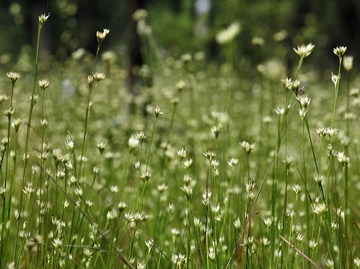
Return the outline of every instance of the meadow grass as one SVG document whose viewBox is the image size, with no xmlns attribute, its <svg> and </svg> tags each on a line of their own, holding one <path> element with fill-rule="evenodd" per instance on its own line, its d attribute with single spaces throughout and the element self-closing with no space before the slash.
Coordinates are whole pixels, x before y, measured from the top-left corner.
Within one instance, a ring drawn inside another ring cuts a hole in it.
<svg viewBox="0 0 360 269">
<path fill-rule="evenodd" d="M 98 47 L 94 58 L 78 50 L 62 67 L 40 57 L 41 47 L 37 46 L 33 71 L 20 73 L 5 71 L 0 81 L 1 88 L 0 103 L 5 116 L 1 118 L 1 215 L 0 268 L 360 268 L 359 239 L 359 202 L 356 197 L 360 188 L 359 179 L 358 135 L 359 90 L 355 87 L 358 79 L 351 76 L 353 58 L 345 55 L 347 47 L 336 47 L 333 54 L 340 59 L 337 72 L 326 79 L 305 69 L 306 58 L 317 51 L 312 44 L 300 46 L 293 50 L 300 57 L 294 71 L 276 73 L 276 66 L 259 66 L 256 76 L 246 77 L 250 73 L 236 70 L 232 58 L 237 36 L 242 30 L 236 22 L 216 37 L 224 50 L 225 60 L 222 66 L 204 61 L 203 53 L 186 54 L 179 58 L 167 57 L 158 62 L 149 56 L 143 70 L 152 69 L 154 83 L 143 83 L 138 95 L 130 96 L 126 93 L 124 72 L 110 52 L 101 54 L 101 45 L 109 31 L 97 32 Z M 142 31 L 142 41 L 153 45 L 146 48 L 159 55 L 150 31 Z M 40 15 L 38 41 L 40 45 L 42 25 L 49 17 Z M 149 79 L 148 72 L 143 72 L 143 80 Z M 342 79 L 344 67 L 347 80 Z"/>
</svg>

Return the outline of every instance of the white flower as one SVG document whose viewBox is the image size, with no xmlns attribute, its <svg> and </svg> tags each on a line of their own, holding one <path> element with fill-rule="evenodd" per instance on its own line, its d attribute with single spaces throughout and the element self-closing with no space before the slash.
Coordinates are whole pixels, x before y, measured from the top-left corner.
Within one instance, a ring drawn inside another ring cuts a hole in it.
<svg viewBox="0 0 360 269">
<path fill-rule="evenodd" d="M 250 144 L 250 143 L 246 141 L 243 141 L 239 143 L 246 153 L 249 154 L 254 150 L 256 144 Z"/>
<path fill-rule="evenodd" d="M 346 71 L 348 71 L 352 70 L 353 66 L 353 56 L 344 56 L 343 62 L 343 66 Z"/>
<path fill-rule="evenodd" d="M 128 144 L 130 148 L 131 151 L 135 149 L 140 143 L 140 142 L 137 136 L 136 135 L 132 135 L 129 139 Z"/>
<path fill-rule="evenodd" d="M 219 44 L 225 44 L 229 43 L 234 40 L 235 37 L 239 34 L 241 30 L 241 26 L 239 22 L 233 22 L 228 28 L 220 31 L 216 36 L 216 42 Z"/>
<path fill-rule="evenodd" d="M 347 49 L 348 48 L 344 46 L 340 46 L 333 49 L 334 54 L 340 57 L 342 57 L 345 53 Z"/>
<path fill-rule="evenodd" d="M 344 165 L 349 163 L 350 162 L 350 158 L 346 156 L 344 152 L 338 152 L 336 153 L 336 157 L 337 157 L 339 162 Z"/>
<path fill-rule="evenodd" d="M 99 31 L 96 32 L 96 36 L 98 40 L 99 41 L 100 41 L 104 40 L 107 35 L 109 34 L 110 30 L 106 29 L 103 29 L 103 32 L 99 32 Z"/>
<path fill-rule="evenodd" d="M 315 46 L 314 45 L 310 43 L 311 44 L 306 45 L 302 45 L 297 47 L 297 49 L 294 48 L 294 51 L 302 58 L 304 58 L 310 55 L 312 51 Z"/>
</svg>

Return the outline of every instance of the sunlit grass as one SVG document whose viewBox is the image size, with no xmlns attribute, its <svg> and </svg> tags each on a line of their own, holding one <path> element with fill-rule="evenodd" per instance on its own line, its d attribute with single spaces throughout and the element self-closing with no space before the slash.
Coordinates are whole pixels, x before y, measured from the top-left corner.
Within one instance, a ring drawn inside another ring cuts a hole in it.
<svg viewBox="0 0 360 269">
<path fill-rule="evenodd" d="M 9 73 L 6 69 L 0 83 L 1 107 L 5 114 L 0 121 L 1 133 L 1 250 L 0 268 L 157 268 L 360 268 L 358 245 L 359 221 L 358 181 L 359 177 L 358 135 L 359 90 L 355 89 L 357 80 L 346 62 L 347 80 L 341 78 L 342 61 L 347 48 L 337 47 L 334 52 L 340 59 L 337 74 L 323 80 L 304 71 L 305 59 L 317 51 L 312 44 L 294 49 L 299 56 L 298 67 L 279 78 L 275 69 L 269 74 L 264 66 L 258 67 L 259 73 L 251 78 L 232 67 L 231 57 L 226 57 L 224 65 L 206 63 L 202 53 L 185 55 L 179 59 L 167 58 L 160 63 L 151 65 L 154 83 L 142 87 L 139 95 L 132 97 L 126 94 L 124 72 L 110 52 L 100 62 L 100 46 L 105 36 L 97 36 L 100 45 L 93 59 L 79 50 L 65 66 L 44 70 L 40 60 L 34 74 Z M 231 55 L 232 45 L 225 47 L 225 55 Z M 129 113 L 130 102 L 136 105 L 134 111 Z M 271 61 L 271 68 L 277 68 L 278 61 Z M 331 80 L 336 91 L 330 93 Z"/>
</svg>

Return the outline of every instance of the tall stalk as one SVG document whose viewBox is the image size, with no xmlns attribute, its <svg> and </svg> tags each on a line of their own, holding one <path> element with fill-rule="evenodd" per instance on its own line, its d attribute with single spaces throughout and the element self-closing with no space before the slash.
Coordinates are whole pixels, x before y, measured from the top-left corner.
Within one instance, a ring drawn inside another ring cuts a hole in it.
<svg viewBox="0 0 360 269">
<path fill-rule="evenodd" d="M 86 106 L 87 104 L 86 110 L 84 127 L 84 131 L 82 143 L 82 149 L 80 159 L 79 170 L 79 175 L 82 175 L 82 171 L 83 163 L 85 159 L 86 149 L 87 138 L 88 132 L 89 116 L 92 105 L 91 98 L 92 91 L 94 86 L 94 81 L 98 82 L 104 78 L 105 76 L 101 73 L 96 73 L 95 70 L 101 46 L 106 36 L 109 34 L 110 30 L 104 28 L 103 32 L 97 32 L 96 35 L 98 43 L 92 70 L 92 74 L 88 76 L 87 83 L 88 81 L 88 90 L 89 88 L 87 99 Z"/>
<path fill-rule="evenodd" d="M 25 149 L 23 159 L 24 163 L 21 187 L 21 190 L 25 184 L 25 180 L 27 167 L 29 157 L 29 149 L 30 131 L 32 127 L 31 122 L 32 122 L 33 110 L 36 103 L 38 97 L 35 93 L 36 83 L 37 83 L 38 69 L 40 46 L 41 34 L 44 23 L 46 22 L 50 15 L 44 15 L 39 16 L 39 21 L 37 35 L 37 40 L 35 60 L 35 67 L 34 72 L 33 85 L 31 94 L 30 99 L 30 104 L 27 123 L 26 128 Z M 19 238 L 17 235 L 15 242 L 15 256 L 14 260 L 17 268 L 19 266 L 18 253 L 17 251 L 18 247 L 18 242 Z M 23 202 L 23 192 L 20 192 L 20 198 L 19 207 L 20 217 L 22 212 Z M 20 223 L 21 222 L 17 221 L 17 234 L 19 233 L 20 227 Z"/>
</svg>

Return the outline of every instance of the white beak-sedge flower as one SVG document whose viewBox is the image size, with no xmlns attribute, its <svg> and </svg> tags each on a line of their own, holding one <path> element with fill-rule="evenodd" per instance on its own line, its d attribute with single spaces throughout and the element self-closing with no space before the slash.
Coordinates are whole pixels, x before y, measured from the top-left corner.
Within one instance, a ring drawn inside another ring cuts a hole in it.
<svg viewBox="0 0 360 269">
<path fill-rule="evenodd" d="M 48 17 L 49 19 L 50 14 L 48 12 L 48 15 L 43 14 L 38 17 L 39 19 L 39 23 L 42 24 L 47 21 Z"/>
<path fill-rule="evenodd" d="M 44 90 L 49 87 L 49 80 L 45 79 L 41 80 L 40 81 L 39 79 L 38 84 L 41 90 Z"/>
<path fill-rule="evenodd" d="M 154 110 L 154 113 L 157 119 L 160 115 L 164 114 L 163 113 L 160 107 L 158 106 L 156 106 Z"/>
<path fill-rule="evenodd" d="M 241 30 L 241 26 L 239 22 L 233 22 L 228 28 L 221 31 L 216 35 L 216 42 L 219 44 L 225 44 L 229 43 L 234 40 L 235 37 L 239 34 Z"/>
<path fill-rule="evenodd" d="M 345 165 L 349 163 L 350 162 L 350 158 L 346 156 L 344 152 L 338 152 L 337 151 L 336 156 L 339 162 L 343 165 Z"/>
<path fill-rule="evenodd" d="M 344 46 L 340 46 L 333 49 L 334 54 L 340 57 L 342 57 L 345 53 L 347 49 L 348 48 Z"/>
<path fill-rule="evenodd" d="M 253 151 L 256 145 L 257 144 L 250 144 L 250 143 L 246 141 L 243 141 L 239 143 L 246 153 L 249 154 Z"/>
<path fill-rule="evenodd" d="M 349 72 L 350 71 L 352 70 L 353 66 L 353 56 L 344 56 L 343 62 L 343 66 L 345 70 Z"/>
<path fill-rule="evenodd" d="M 18 78 L 20 78 L 20 74 L 15 72 L 9 72 L 8 74 L 7 72 L 7 77 L 13 82 L 11 83 L 15 83 Z"/>
<path fill-rule="evenodd" d="M 107 29 L 103 29 L 103 32 L 99 32 L 99 31 L 96 32 L 96 36 L 98 40 L 98 42 L 99 42 L 103 41 L 108 34 L 109 34 L 110 30 Z"/>
<path fill-rule="evenodd" d="M 294 51 L 301 57 L 299 58 L 304 58 L 310 55 L 312 51 L 315 46 L 314 45 L 310 43 L 311 44 L 306 45 L 302 45 L 297 47 L 297 49 L 294 48 Z"/>
</svg>

